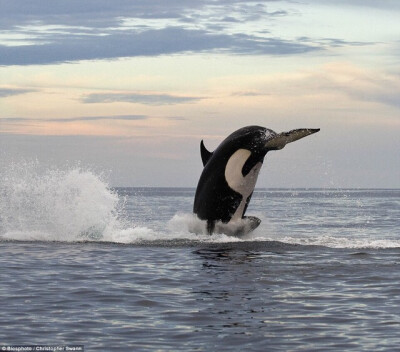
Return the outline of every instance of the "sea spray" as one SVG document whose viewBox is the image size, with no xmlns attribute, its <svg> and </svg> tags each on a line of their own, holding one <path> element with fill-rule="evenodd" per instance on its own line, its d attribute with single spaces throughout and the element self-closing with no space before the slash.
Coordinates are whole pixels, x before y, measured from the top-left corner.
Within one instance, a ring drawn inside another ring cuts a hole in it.
<svg viewBox="0 0 400 352">
<path fill-rule="evenodd" d="M 114 191 L 109 188 L 106 182 L 92 172 L 78 167 L 63 169 L 43 169 L 37 161 L 32 162 L 25 162 L 11 163 L 0 169 L 0 237 L 5 239 L 26 240 L 72 241 L 85 240 L 99 240 L 107 233 L 114 230 L 122 225 L 118 216 L 118 212 L 123 202 Z"/>
<path fill-rule="evenodd" d="M 164 241 L 187 240 L 209 242 L 218 242 L 239 241 L 239 239 L 223 235 L 210 236 L 204 233 L 200 234 L 191 233 L 187 230 L 194 225 L 202 226 L 202 222 L 192 214 L 177 214 L 165 224 L 165 228 L 162 232 L 143 226 L 139 226 L 130 220 L 125 205 L 125 199 L 109 186 L 102 176 L 79 166 L 62 169 L 52 168 L 45 168 L 36 161 L 23 161 L 11 163 L 0 168 L 0 240 L 41 241 L 52 241 L 75 242 L 90 241 L 124 243 L 136 243 L 152 241 Z"/>
</svg>

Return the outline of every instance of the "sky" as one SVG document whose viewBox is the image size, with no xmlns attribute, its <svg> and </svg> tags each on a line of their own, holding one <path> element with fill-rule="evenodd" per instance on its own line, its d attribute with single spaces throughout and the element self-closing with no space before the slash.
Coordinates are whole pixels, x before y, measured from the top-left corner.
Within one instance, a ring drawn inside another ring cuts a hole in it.
<svg viewBox="0 0 400 352">
<path fill-rule="evenodd" d="M 300 128 L 321 128 L 321 132 L 286 146 L 283 150 L 268 153 L 257 183 L 257 187 L 400 188 L 400 20 L 400 2 L 395 0 L 376 1 L 370 0 L 258 0 L 55 0 L 48 2 L 37 0 L 0 0 L 0 165 L 6 166 L 13 162 L 36 160 L 42 167 L 63 168 L 78 165 L 106 175 L 112 186 L 196 187 L 202 168 L 199 147 L 202 138 L 209 150 L 215 149 L 222 140 L 236 129 L 249 125 L 260 125 L 279 132 Z"/>
</svg>

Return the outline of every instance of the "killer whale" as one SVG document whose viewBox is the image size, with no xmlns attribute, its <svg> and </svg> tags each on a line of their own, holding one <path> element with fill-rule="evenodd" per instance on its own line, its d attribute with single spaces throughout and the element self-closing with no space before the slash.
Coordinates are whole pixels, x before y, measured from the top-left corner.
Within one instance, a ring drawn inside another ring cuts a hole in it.
<svg viewBox="0 0 400 352">
<path fill-rule="evenodd" d="M 198 218 L 207 222 L 207 231 L 210 235 L 215 231 L 237 236 L 253 231 L 262 222 L 257 218 L 252 216 L 246 217 L 245 214 L 256 184 L 257 178 L 267 152 L 281 149 L 287 144 L 317 132 L 321 129 L 306 128 L 293 130 L 279 134 L 267 128 L 259 126 L 246 126 L 232 133 L 212 152 L 207 150 L 202 139 L 200 146 L 201 157 L 204 167 L 197 186 L 193 208 L 193 212 Z"/>
</svg>

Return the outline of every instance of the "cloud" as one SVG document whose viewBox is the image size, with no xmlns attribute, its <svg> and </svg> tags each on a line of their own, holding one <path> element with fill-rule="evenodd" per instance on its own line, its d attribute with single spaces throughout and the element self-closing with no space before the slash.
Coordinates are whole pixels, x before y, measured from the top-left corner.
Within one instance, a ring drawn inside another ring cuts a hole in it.
<svg viewBox="0 0 400 352">
<path fill-rule="evenodd" d="M 148 116 L 144 115 L 113 115 L 111 116 L 93 116 L 75 117 L 60 119 L 47 119 L 44 121 L 53 122 L 66 122 L 85 121 L 89 121 L 110 120 L 117 120 L 130 121 L 145 120 L 149 118 Z"/>
<path fill-rule="evenodd" d="M 386 72 L 382 70 L 374 69 L 364 69 L 352 64 L 343 62 L 337 62 L 324 65 L 312 70 L 304 70 L 291 75 L 279 75 L 266 77 L 263 83 L 258 83 L 260 91 L 257 91 L 258 96 L 263 91 L 272 98 L 275 96 L 288 97 L 295 97 L 298 99 L 315 97 L 317 99 L 323 95 L 330 98 L 338 107 L 342 103 L 339 99 L 340 97 L 350 99 L 359 108 L 361 103 L 377 103 L 396 108 L 400 108 L 400 72 Z M 238 95 L 239 92 L 232 95 Z"/>
<path fill-rule="evenodd" d="M 182 12 L 187 8 L 196 8 L 201 7 L 209 1 L 199 0 L 170 0 L 164 3 L 157 0 L 114 0 L 111 2 L 108 0 L 58 0 L 52 1 L 51 5 L 45 3 L 41 1 L 31 1 L 28 7 L 25 0 L 16 0 L 10 1 L 4 0 L 0 0 L 1 11 L 0 16 L 2 23 L 18 23 L 32 21 L 42 21 L 47 23 L 68 24 L 90 24 L 90 26 L 97 26 L 102 27 L 114 24 L 122 17 L 151 18 L 156 19 L 181 17 Z"/>
<path fill-rule="evenodd" d="M 264 55 L 287 55 L 300 54 L 321 49 L 318 45 L 293 41 L 271 36 L 266 25 L 266 19 L 288 15 L 287 11 L 280 9 L 269 11 L 265 4 L 273 1 L 262 0 L 255 4 L 244 0 L 220 1 L 208 0 L 170 0 L 166 3 L 155 0 L 118 0 L 111 2 L 104 0 L 88 0 L 83 2 L 76 0 L 56 0 L 50 6 L 39 1 L 32 2 L 27 7 L 25 1 L 19 0 L 7 1 L 1 0 L 0 26 L 3 30 L 0 40 L 0 65 L 38 65 L 90 60 L 114 59 L 123 57 L 156 56 L 167 54 L 203 52 L 219 52 L 235 54 Z M 258 20 L 261 24 L 255 32 L 251 26 L 241 25 Z"/>
<path fill-rule="evenodd" d="M 18 65 L 49 64 L 82 60 L 113 59 L 124 57 L 147 56 L 156 56 L 168 54 L 215 51 L 235 54 L 270 55 L 287 55 L 304 53 L 321 49 L 313 45 L 274 38 L 267 38 L 244 34 L 216 34 L 203 30 L 190 30 L 180 27 L 169 27 L 167 28 L 132 32 L 118 31 L 105 35 L 84 35 L 80 34 L 74 35 L 54 34 L 50 37 L 51 41 L 40 45 L 0 46 L 0 65 Z"/>
<path fill-rule="evenodd" d="M 143 115 L 112 115 L 108 116 L 88 116 L 65 118 L 42 118 L 40 119 L 34 118 L 18 117 L 0 118 L 0 122 L 9 122 L 14 123 L 30 121 L 41 122 L 51 122 L 64 123 L 82 121 L 88 121 L 111 120 L 134 121 L 140 120 L 144 120 L 149 119 L 149 116 Z"/>
<path fill-rule="evenodd" d="M 352 99 L 365 102 L 374 102 L 398 108 L 400 108 L 400 76 L 398 72 L 391 73 L 378 70 L 368 69 L 370 70 L 362 69 L 354 65 L 342 63 L 334 63 L 336 64 L 325 65 L 322 70 L 312 76 L 314 81 L 325 82 L 319 86 L 319 90 L 330 90 L 334 92 L 339 92 L 346 95 Z"/>
<path fill-rule="evenodd" d="M 397 74 L 397 77 L 392 77 L 388 76 L 384 77 L 376 77 L 372 79 L 369 77 L 363 76 L 359 77 L 359 84 L 354 86 L 350 85 L 342 90 L 347 93 L 346 94 L 356 99 L 367 102 L 375 102 L 394 107 L 400 109 L 400 87 L 399 78 Z"/>
<path fill-rule="evenodd" d="M 181 96 L 172 95 L 166 94 L 153 94 L 131 93 L 94 93 L 83 97 L 82 101 L 85 103 L 106 103 L 121 102 L 136 103 L 148 105 L 165 105 L 180 104 L 196 102 L 204 98 L 199 97 Z"/>
<path fill-rule="evenodd" d="M 377 43 L 371 42 L 349 41 L 337 38 L 311 38 L 306 36 L 302 36 L 296 38 L 298 42 L 305 43 L 307 43 L 317 45 L 321 47 L 329 47 L 331 48 L 349 46 L 365 46 L 375 44 Z"/>
<path fill-rule="evenodd" d="M 107 0 L 53 0 L 50 6 L 42 1 L 31 1 L 28 7 L 25 0 L 0 0 L 0 22 L 4 28 L 28 22 L 41 22 L 49 24 L 75 25 L 93 27 L 104 27 L 119 24 L 123 18 L 148 19 L 186 19 L 193 15 L 200 18 L 202 14 L 216 14 L 228 17 L 227 13 L 242 14 L 246 16 L 262 15 L 267 12 L 262 5 L 277 0 L 260 0 L 255 4 L 251 4 L 246 0 L 172 0 L 165 1 L 153 0 L 115 0 L 111 2 Z M 276 15 L 276 10 L 271 15 Z"/>
<path fill-rule="evenodd" d="M 83 116 L 79 117 L 59 118 L 40 118 L 18 117 L 6 117 L 0 118 L 0 124 L 15 125 L 17 124 L 26 126 L 35 125 L 46 122 L 57 123 L 62 124 L 74 122 L 90 122 L 107 120 L 110 121 L 140 121 L 147 120 L 155 118 L 147 115 L 112 115 L 108 116 Z M 180 116 L 165 116 L 156 118 L 159 119 L 174 121 L 187 121 L 187 118 Z M 33 124 L 26 124 L 28 123 L 35 123 Z"/>
<path fill-rule="evenodd" d="M 0 98 L 2 97 L 6 97 L 23 94 L 37 91 L 33 89 L 11 88 L 0 88 Z"/>
<path fill-rule="evenodd" d="M 253 91 L 237 91 L 239 92 L 234 92 L 231 94 L 232 96 L 241 97 L 253 97 L 269 95 L 269 94 L 261 92 Z"/>
<path fill-rule="evenodd" d="M 354 0 L 350 1 L 346 0 L 308 0 L 309 3 L 315 3 L 319 5 L 323 4 L 337 6 L 351 6 L 368 7 L 391 11 L 392 10 L 400 10 L 400 4 L 398 0 L 387 0 L 383 1 L 369 0 Z"/>
<path fill-rule="evenodd" d="M 292 14 L 284 1 L 262 0 L 255 3 L 244 0 L 171 0 L 164 2 L 156 0 L 118 0 L 111 2 L 107 0 L 58 0 L 53 2 L 51 6 L 39 1 L 31 2 L 29 7 L 24 0 L 0 1 L 0 28 L 3 29 L 0 39 L 0 65 L 36 65 L 53 64 L 86 60 L 110 60 L 127 57 L 135 57 L 212 52 L 240 55 L 296 55 L 338 47 L 365 45 L 370 43 L 354 42 L 346 41 L 340 38 L 318 38 L 302 37 L 290 39 L 271 34 L 271 22 Z"/>
<path fill-rule="evenodd" d="M 167 117 L 166 119 L 174 121 L 188 121 L 188 119 L 184 117 L 178 116 L 169 116 L 171 117 Z"/>
<path fill-rule="evenodd" d="M 19 122 L 32 121 L 36 121 L 36 119 L 33 119 L 21 117 L 12 117 L 10 118 L 0 118 L 0 123 L 2 123 L 7 122 L 5 123 L 12 122 Z"/>
</svg>

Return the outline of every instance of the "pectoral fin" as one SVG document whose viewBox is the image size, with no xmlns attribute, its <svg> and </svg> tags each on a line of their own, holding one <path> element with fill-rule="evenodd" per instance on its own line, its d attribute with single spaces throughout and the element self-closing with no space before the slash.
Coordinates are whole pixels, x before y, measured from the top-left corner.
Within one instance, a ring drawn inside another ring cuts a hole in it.
<svg viewBox="0 0 400 352">
<path fill-rule="evenodd" d="M 268 150 L 277 150 L 281 149 L 287 144 L 293 142 L 302 138 L 320 131 L 320 129 L 297 129 L 287 132 L 283 132 L 277 135 L 270 139 L 266 142 L 265 147 Z"/>
</svg>

